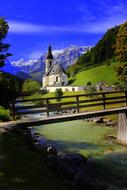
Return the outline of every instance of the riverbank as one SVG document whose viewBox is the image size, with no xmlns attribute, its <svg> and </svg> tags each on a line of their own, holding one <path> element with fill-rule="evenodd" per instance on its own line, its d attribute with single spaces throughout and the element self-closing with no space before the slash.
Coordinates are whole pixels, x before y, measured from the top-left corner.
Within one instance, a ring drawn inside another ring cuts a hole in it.
<svg viewBox="0 0 127 190">
<path fill-rule="evenodd" d="M 28 145 L 26 140 L 28 140 L 22 135 L 21 131 L 15 130 L 14 132 L 13 128 L 5 125 L 4 124 L 3 128 L 1 124 L 0 131 L 0 189 L 5 190 L 11 190 L 9 189 L 18 190 L 49 190 L 53 189 L 58 190 L 69 190 L 69 186 L 68 185 L 64 180 L 63 178 L 59 178 L 55 173 L 55 172 L 50 170 L 48 166 L 46 165 L 42 154 L 39 154 L 33 151 Z"/>
<path fill-rule="evenodd" d="M 126 179 L 127 177 L 127 149 L 125 146 L 123 150 L 114 151 L 110 148 L 104 155 L 99 158 L 92 157 L 85 157 L 79 154 L 75 153 L 65 152 L 61 152 L 57 151 L 56 147 L 48 142 L 40 145 L 39 142 L 40 138 L 40 134 L 36 132 L 30 127 L 24 129 L 22 126 L 19 130 L 13 126 L 11 121 L 11 125 L 12 129 L 11 131 L 9 125 L 1 130 L 6 130 L 1 133 L 0 138 L 1 145 L 0 154 L 1 163 L 0 168 L 0 188 L 4 190 L 9 190 L 11 189 L 16 190 L 20 189 L 27 190 L 50 190 L 48 189 L 62 190 L 123 190 L 127 189 Z"/>
</svg>

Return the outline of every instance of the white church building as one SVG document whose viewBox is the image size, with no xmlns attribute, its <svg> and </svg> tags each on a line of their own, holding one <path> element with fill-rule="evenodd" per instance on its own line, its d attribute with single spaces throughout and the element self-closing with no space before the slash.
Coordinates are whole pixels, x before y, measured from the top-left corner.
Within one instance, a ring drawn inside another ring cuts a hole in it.
<svg viewBox="0 0 127 190">
<path fill-rule="evenodd" d="M 48 51 L 46 58 L 45 67 L 45 72 L 43 76 L 42 83 L 42 89 L 45 89 L 50 92 L 54 92 L 57 88 L 61 88 L 63 92 L 64 91 L 78 91 L 82 90 L 82 87 L 76 86 L 68 86 L 68 77 L 63 67 L 60 63 L 54 63 L 54 59 L 53 58 L 51 46 L 49 46 Z"/>
</svg>

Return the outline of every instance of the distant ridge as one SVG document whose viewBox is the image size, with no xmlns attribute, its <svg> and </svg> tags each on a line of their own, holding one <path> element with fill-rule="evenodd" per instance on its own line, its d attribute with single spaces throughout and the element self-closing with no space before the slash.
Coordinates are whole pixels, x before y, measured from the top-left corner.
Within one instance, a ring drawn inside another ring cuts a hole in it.
<svg viewBox="0 0 127 190">
<path fill-rule="evenodd" d="M 6 64 L 2 67 L 0 67 L 0 71 L 4 71 L 3 72 L 11 74 L 18 77 L 19 78 L 23 80 L 30 78 L 32 77 L 26 73 L 23 72 L 18 69 L 17 68 L 17 67 L 12 66 L 9 60 L 6 60 L 5 63 Z"/>
</svg>

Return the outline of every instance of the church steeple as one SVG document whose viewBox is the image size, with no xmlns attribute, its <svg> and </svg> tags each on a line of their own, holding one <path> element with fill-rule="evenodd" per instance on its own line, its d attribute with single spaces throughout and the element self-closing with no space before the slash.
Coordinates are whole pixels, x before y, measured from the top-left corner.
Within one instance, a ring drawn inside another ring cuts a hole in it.
<svg viewBox="0 0 127 190">
<path fill-rule="evenodd" d="M 45 72 L 47 73 L 52 67 L 53 60 L 52 49 L 50 45 L 48 48 L 48 53 L 46 57 L 46 67 Z"/>
<path fill-rule="evenodd" d="M 48 49 L 47 59 L 53 59 L 52 50 L 51 46 L 49 46 Z"/>
</svg>

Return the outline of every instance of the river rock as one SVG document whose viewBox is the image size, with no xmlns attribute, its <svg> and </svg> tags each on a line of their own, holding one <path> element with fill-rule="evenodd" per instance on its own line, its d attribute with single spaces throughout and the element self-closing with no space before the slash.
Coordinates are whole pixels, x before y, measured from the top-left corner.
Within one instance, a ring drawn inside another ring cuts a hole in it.
<svg viewBox="0 0 127 190">
<path fill-rule="evenodd" d="M 96 117 L 93 121 L 96 123 L 100 123 L 98 124 L 104 123 L 103 118 L 104 117 L 99 117 L 97 119 Z"/>
<path fill-rule="evenodd" d="M 76 113 L 78 111 L 76 109 L 72 109 L 71 112 L 72 113 Z"/>
<path fill-rule="evenodd" d="M 53 155 L 57 155 L 57 151 L 55 147 L 56 146 L 50 145 L 48 145 L 46 149 L 48 155 L 52 154 Z"/>
</svg>

